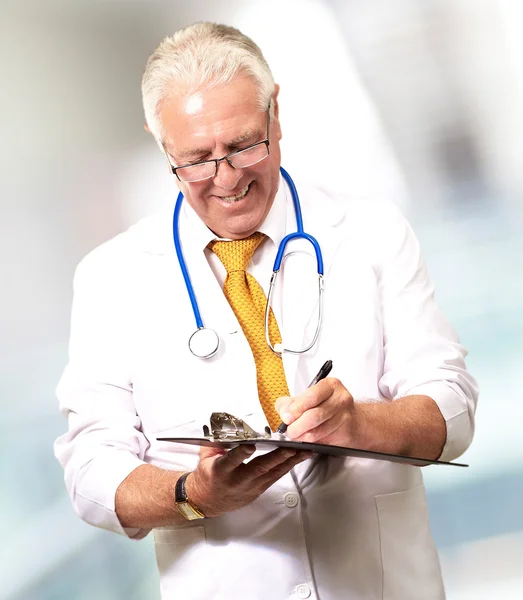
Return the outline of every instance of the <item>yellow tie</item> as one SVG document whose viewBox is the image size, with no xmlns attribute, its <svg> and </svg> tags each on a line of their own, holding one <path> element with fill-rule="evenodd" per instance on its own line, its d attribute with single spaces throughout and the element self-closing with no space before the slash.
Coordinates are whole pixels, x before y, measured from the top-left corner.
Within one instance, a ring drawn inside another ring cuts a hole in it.
<svg viewBox="0 0 523 600">
<path fill-rule="evenodd" d="M 213 241 L 208 246 L 219 258 L 228 273 L 224 285 L 224 293 L 241 326 L 252 351 L 256 365 L 259 400 L 272 431 L 276 431 L 281 420 L 273 405 L 278 397 L 290 395 L 281 358 L 272 352 L 266 342 L 264 321 L 265 315 L 266 297 L 261 287 L 254 277 L 245 271 L 255 251 L 265 237 L 263 233 L 257 232 L 245 239 L 230 241 Z M 281 343 L 281 337 L 275 317 L 271 309 L 269 319 L 269 331 L 272 344 Z"/>
</svg>

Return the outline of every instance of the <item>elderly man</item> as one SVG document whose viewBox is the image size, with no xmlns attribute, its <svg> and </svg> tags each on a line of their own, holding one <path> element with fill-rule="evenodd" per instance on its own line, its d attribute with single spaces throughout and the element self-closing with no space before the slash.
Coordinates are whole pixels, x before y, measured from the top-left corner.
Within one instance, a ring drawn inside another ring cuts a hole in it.
<svg viewBox="0 0 523 600">
<path fill-rule="evenodd" d="M 281 448 L 262 454 L 249 445 L 226 451 L 158 441 L 161 437 L 199 435 L 212 411 L 225 411 L 244 419 L 257 430 L 285 421 L 289 438 L 449 461 L 461 455 L 472 439 L 477 390 L 464 365 L 465 351 L 437 308 L 412 230 L 393 205 L 358 200 L 302 185 L 298 186 L 306 230 L 318 240 L 323 251 L 325 292 L 323 321 L 318 341 L 305 354 L 274 353 L 264 340 L 265 293 L 280 240 L 297 229 L 291 190 L 280 174 L 278 87 L 257 45 L 234 28 L 201 22 L 165 39 L 148 61 L 142 85 L 146 124 L 166 158 L 184 198 L 174 228 L 179 236 L 179 257 L 174 248 L 172 212 L 150 217 L 97 249 L 82 261 L 76 273 L 69 363 L 59 386 L 60 406 L 69 419 L 69 431 L 55 442 L 75 510 L 89 523 L 139 540 L 153 530 L 164 599 L 214 598 L 281 599 L 285 598 L 430 600 L 444 597 L 438 558 L 429 528 L 421 469 L 410 465 L 359 458 L 320 457 Z M 317 321 L 317 286 L 314 249 L 306 240 L 292 241 L 274 297 L 270 339 L 289 348 L 302 348 L 313 337 Z M 188 272 L 199 310 L 220 341 L 213 356 L 205 361 L 192 355 L 186 343 L 196 327 L 184 277 Z M 306 388 L 325 359 L 333 359 L 333 376 Z M 325 150 L 318 139 L 310 154 Z"/>
</svg>

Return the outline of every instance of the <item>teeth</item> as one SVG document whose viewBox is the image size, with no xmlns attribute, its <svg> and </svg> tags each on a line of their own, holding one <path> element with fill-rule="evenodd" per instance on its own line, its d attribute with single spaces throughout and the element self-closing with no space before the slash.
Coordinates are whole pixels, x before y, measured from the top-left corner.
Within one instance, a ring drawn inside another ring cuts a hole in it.
<svg viewBox="0 0 523 600">
<path fill-rule="evenodd" d="M 248 191 L 249 190 L 249 186 L 246 187 L 246 188 L 236 195 L 227 197 L 221 197 L 221 199 L 227 202 L 233 202 L 238 200 L 244 197 Z"/>
</svg>

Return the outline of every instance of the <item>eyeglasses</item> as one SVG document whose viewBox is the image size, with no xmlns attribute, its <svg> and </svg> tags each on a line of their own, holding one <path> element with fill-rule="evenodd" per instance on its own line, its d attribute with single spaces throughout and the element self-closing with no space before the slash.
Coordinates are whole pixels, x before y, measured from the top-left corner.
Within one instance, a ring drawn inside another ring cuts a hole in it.
<svg viewBox="0 0 523 600">
<path fill-rule="evenodd" d="M 168 154 L 162 142 L 162 146 L 172 172 L 179 180 L 188 183 L 202 181 L 216 176 L 218 169 L 218 164 L 225 160 L 232 168 L 239 169 L 247 168 L 264 160 L 270 154 L 269 143 L 269 126 L 270 122 L 269 111 L 270 105 L 267 111 L 267 125 L 266 138 L 241 150 L 235 151 L 219 159 L 215 159 L 203 161 L 180 167 L 176 167 L 171 164 Z"/>
</svg>

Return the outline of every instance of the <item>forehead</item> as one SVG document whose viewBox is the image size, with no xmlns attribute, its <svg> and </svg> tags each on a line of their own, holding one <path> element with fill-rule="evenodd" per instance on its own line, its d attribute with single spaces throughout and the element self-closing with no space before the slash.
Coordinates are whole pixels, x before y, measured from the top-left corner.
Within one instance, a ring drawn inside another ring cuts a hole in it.
<svg viewBox="0 0 523 600">
<path fill-rule="evenodd" d="M 250 78 L 244 77 L 235 79 L 231 83 L 215 88 L 192 91 L 182 94 L 172 94 L 165 99 L 160 107 L 159 116 L 162 126 L 164 143 L 173 149 L 189 147 L 194 144 L 198 146 L 202 144 L 226 143 L 228 138 L 240 135 L 249 129 L 262 127 L 265 122 L 264 118 L 265 112 L 259 108 L 257 87 Z"/>
</svg>

